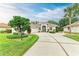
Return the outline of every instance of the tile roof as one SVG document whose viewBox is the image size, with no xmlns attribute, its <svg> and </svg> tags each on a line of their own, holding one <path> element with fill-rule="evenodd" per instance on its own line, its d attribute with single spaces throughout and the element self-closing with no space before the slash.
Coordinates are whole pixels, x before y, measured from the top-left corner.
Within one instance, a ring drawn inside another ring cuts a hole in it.
<svg viewBox="0 0 79 59">
<path fill-rule="evenodd" d="M 11 28 L 8 24 L 2 23 L 0 23 L 0 28 Z"/>
<path fill-rule="evenodd" d="M 70 27 L 68 26 L 74 27 L 79 26 L 79 21 L 75 22 L 70 25 L 64 26 L 66 27 Z"/>
</svg>

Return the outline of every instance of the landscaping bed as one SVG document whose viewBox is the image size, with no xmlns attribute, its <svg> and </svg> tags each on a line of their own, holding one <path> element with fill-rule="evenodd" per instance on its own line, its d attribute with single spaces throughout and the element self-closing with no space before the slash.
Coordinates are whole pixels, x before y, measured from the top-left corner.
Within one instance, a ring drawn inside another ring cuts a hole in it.
<svg viewBox="0 0 79 59">
<path fill-rule="evenodd" d="M 26 37 L 24 37 L 21 41 L 20 37 L 19 39 L 8 39 L 7 36 L 12 34 L 0 34 L 0 56 L 20 56 L 24 54 L 37 40 L 38 38 L 38 36 L 33 34 L 29 35 Z"/>
<path fill-rule="evenodd" d="M 74 40 L 79 41 L 79 33 L 73 33 L 69 34 L 71 33 L 67 33 L 63 36 L 65 36 Z"/>
</svg>

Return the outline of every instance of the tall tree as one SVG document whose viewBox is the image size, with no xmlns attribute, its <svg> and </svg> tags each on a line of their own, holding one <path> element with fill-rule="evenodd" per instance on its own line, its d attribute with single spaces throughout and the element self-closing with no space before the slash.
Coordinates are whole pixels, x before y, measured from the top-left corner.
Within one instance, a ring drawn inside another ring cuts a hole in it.
<svg viewBox="0 0 79 59">
<path fill-rule="evenodd" d="M 65 13 L 65 17 L 69 19 L 69 24 L 70 26 L 69 29 L 70 27 L 69 31 L 71 34 L 71 20 L 73 16 L 72 10 L 73 12 L 72 8 L 69 7 L 65 9 L 66 15 Z"/>
<path fill-rule="evenodd" d="M 79 8 L 79 4 L 72 4 L 74 5 L 70 6 L 65 9 L 64 8 L 65 13 L 65 17 L 68 18 L 70 27 L 69 28 L 70 34 L 71 32 L 71 23 L 72 21 L 71 20 L 75 17 L 76 13 L 79 9 L 77 8 Z"/>
<path fill-rule="evenodd" d="M 73 3 L 74 13 L 77 17 L 78 15 L 79 17 L 79 3 L 75 3 L 74 5 Z"/>
<path fill-rule="evenodd" d="M 61 27 L 65 27 L 63 26 L 69 25 L 69 21 L 68 20 L 70 19 L 66 18 L 61 18 L 63 19 L 59 20 L 59 26 Z M 77 21 L 79 21 L 79 19 L 75 17 L 72 19 L 71 20 L 71 24 Z"/>
<path fill-rule="evenodd" d="M 19 16 L 13 16 L 13 18 L 9 21 L 9 25 L 14 28 L 14 29 L 18 31 L 18 33 L 21 33 L 28 29 L 30 25 L 30 20 L 27 18 Z"/>
</svg>

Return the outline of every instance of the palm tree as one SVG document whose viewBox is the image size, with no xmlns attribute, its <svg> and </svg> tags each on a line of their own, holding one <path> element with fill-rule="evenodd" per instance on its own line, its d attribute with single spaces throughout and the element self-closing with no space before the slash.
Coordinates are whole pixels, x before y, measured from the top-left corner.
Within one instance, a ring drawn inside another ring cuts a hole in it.
<svg viewBox="0 0 79 59">
<path fill-rule="evenodd" d="M 65 10 L 64 8 L 65 13 L 66 13 L 64 17 L 68 18 L 69 20 L 69 31 L 71 34 L 71 22 L 72 18 L 76 16 L 78 13 L 79 15 L 79 4 L 77 3 L 73 4 L 74 5 L 67 7 Z"/>
<path fill-rule="evenodd" d="M 73 9 L 71 7 L 67 7 L 64 11 L 66 12 L 65 17 L 69 19 L 69 31 L 71 34 L 71 20 L 73 16 Z"/>
<path fill-rule="evenodd" d="M 77 15 L 79 15 L 79 3 L 75 3 L 73 6 L 74 10 L 74 14 Z"/>
</svg>

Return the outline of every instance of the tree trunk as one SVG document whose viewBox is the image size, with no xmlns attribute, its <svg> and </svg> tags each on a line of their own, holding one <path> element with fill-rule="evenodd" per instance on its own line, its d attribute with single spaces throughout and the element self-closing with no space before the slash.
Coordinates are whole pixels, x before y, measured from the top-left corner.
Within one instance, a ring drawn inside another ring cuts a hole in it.
<svg viewBox="0 0 79 59">
<path fill-rule="evenodd" d="M 71 18 L 69 18 L 69 33 L 71 33 Z"/>
</svg>

